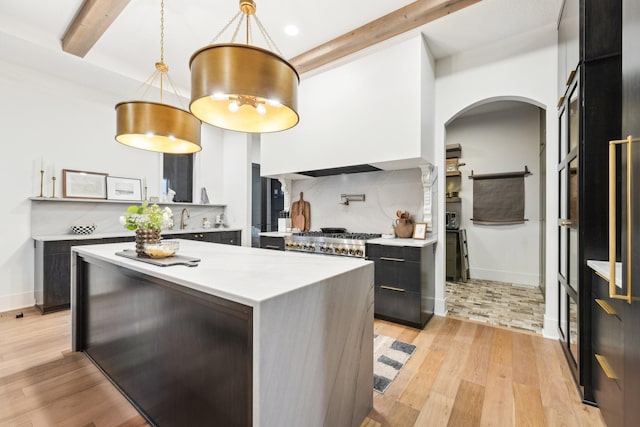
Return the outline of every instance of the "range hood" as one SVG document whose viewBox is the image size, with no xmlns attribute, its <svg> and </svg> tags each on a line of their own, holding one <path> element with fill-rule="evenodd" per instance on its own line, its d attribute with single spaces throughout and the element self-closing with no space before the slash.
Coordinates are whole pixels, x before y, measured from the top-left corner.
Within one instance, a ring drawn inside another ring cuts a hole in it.
<svg viewBox="0 0 640 427">
<path fill-rule="evenodd" d="M 360 165 L 356 165 L 324 169 L 314 170 L 309 171 L 297 172 L 297 174 L 302 175 L 313 177 L 321 177 L 344 174 L 358 173 L 380 171 L 383 169 L 367 164 L 362 164 Z"/>
</svg>

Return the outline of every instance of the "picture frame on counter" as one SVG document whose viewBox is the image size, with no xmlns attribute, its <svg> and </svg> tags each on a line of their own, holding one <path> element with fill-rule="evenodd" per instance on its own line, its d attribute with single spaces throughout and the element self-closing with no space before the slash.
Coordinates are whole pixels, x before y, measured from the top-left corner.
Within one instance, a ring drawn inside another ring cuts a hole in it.
<svg viewBox="0 0 640 427">
<path fill-rule="evenodd" d="M 427 228 L 427 223 L 425 222 L 415 222 L 412 237 L 414 239 L 426 240 Z"/>
<path fill-rule="evenodd" d="M 63 198 L 93 199 L 107 199 L 106 178 L 108 174 L 104 173 L 62 169 L 63 181 Z"/>
<path fill-rule="evenodd" d="M 137 178 L 131 178 L 107 176 L 106 180 L 107 196 L 107 200 L 142 201 L 142 180 Z"/>
</svg>

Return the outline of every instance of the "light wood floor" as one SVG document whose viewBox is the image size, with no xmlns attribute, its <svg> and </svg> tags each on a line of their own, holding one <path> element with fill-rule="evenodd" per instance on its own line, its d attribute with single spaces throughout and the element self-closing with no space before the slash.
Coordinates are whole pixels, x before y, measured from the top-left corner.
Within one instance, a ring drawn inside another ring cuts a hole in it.
<svg viewBox="0 0 640 427">
<path fill-rule="evenodd" d="M 375 320 L 375 332 L 416 344 L 417 350 L 384 395 L 374 393 L 374 408 L 362 427 L 462 426 L 604 426 L 597 409 L 581 404 L 558 343 L 538 336 L 452 318 L 434 317 L 423 331 Z M 112 426 L 146 426 L 145 421 L 83 354 L 70 352 L 70 320 L 68 311 L 41 316 L 35 309 L 24 309 L 24 318 L 15 319 L 15 311 L 0 314 L 0 426 L 63 426 L 67 427 Z"/>
</svg>

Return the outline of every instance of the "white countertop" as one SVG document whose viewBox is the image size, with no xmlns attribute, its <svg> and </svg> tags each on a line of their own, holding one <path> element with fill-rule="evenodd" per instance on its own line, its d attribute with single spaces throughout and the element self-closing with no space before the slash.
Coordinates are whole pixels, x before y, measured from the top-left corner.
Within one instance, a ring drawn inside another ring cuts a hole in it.
<svg viewBox="0 0 640 427">
<path fill-rule="evenodd" d="M 78 240 L 100 239 L 105 238 L 135 236 L 135 231 L 126 230 L 121 232 L 103 233 L 95 233 L 87 235 L 78 235 L 71 232 L 69 234 L 49 235 L 32 236 L 33 240 L 44 241 Z M 223 228 L 211 228 L 207 229 L 199 228 L 162 230 L 161 235 L 168 238 L 172 234 L 201 233 L 231 231 L 241 231 L 241 228 Z"/>
<path fill-rule="evenodd" d="M 292 232 L 261 232 L 260 231 L 259 236 L 272 237 L 287 237 L 292 235 Z"/>
<path fill-rule="evenodd" d="M 437 241 L 437 237 L 434 235 L 427 235 L 427 238 L 425 240 L 406 238 L 380 238 L 367 240 L 367 243 L 391 246 L 404 246 L 419 247 L 423 247 L 435 244 Z"/>
<path fill-rule="evenodd" d="M 285 294 L 358 268 L 373 267 L 373 262 L 365 260 L 345 257 L 310 256 L 305 253 L 287 252 L 178 239 L 180 243 L 180 249 L 178 253 L 185 256 L 197 257 L 202 260 L 196 268 L 181 265 L 162 267 L 115 255 L 115 253 L 127 249 L 134 250 L 136 245 L 132 242 L 79 246 L 72 247 L 74 252 L 92 257 L 210 294 L 251 306 L 279 295 Z"/>
<path fill-rule="evenodd" d="M 610 266 L 608 261 L 587 260 L 587 265 L 591 268 L 596 272 L 607 280 L 611 279 L 610 278 Z M 615 283 L 618 288 L 622 288 L 622 262 L 616 262 L 615 279 Z"/>
</svg>

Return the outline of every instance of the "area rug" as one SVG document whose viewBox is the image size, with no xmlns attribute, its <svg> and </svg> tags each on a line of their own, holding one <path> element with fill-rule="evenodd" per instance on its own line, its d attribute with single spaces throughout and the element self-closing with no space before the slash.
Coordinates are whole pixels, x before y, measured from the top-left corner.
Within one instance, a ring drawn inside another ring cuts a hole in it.
<svg viewBox="0 0 640 427">
<path fill-rule="evenodd" d="M 384 335 L 374 334 L 374 390 L 379 393 L 384 393 L 414 352 L 416 348 L 416 345 L 409 344 Z"/>
</svg>

